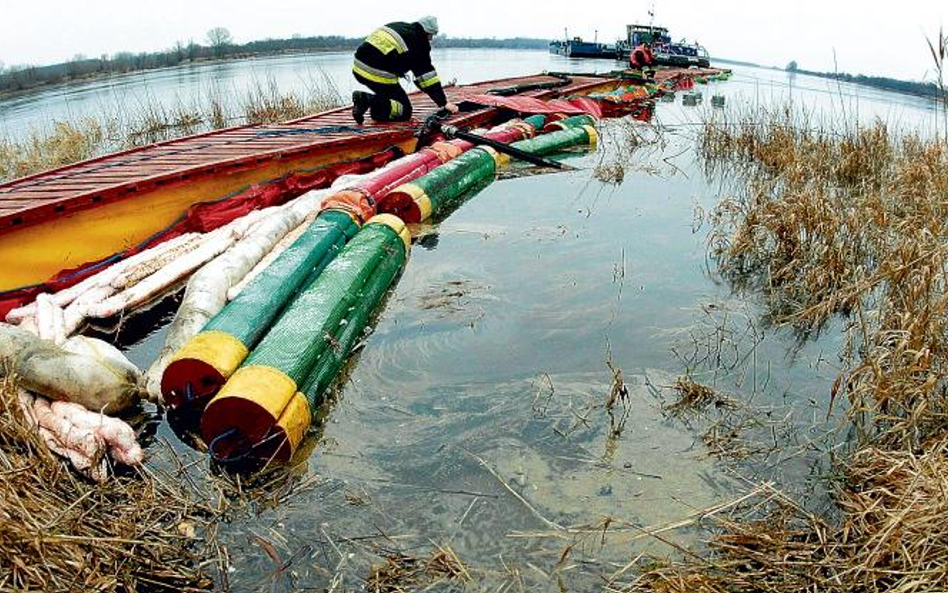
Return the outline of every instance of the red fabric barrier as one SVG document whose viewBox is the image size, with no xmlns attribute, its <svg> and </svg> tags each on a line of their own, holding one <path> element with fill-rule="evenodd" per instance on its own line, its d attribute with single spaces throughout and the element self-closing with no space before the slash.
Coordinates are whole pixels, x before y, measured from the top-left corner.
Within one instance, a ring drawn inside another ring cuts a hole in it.
<svg viewBox="0 0 948 593">
<path fill-rule="evenodd" d="M 571 115 L 590 114 L 598 118 L 602 118 L 602 112 L 598 101 L 584 97 L 579 97 L 568 99 L 555 99 L 547 101 L 531 97 L 510 96 L 506 97 L 491 95 L 466 95 L 461 100 L 481 105 L 506 108 L 520 113 L 533 114 L 552 114 L 561 113 Z"/>
<path fill-rule="evenodd" d="M 689 76 L 680 76 L 675 82 L 675 90 L 691 90 L 694 86 L 694 80 Z"/>
<path fill-rule="evenodd" d="M 179 220 L 135 247 L 101 260 L 83 264 L 75 268 L 61 271 L 44 283 L 0 293 L 0 320 L 4 319 L 9 311 L 33 301 L 39 293 L 54 293 L 69 287 L 121 260 L 178 236 L 190 232 L 205 233 L 220 227 L 252 211 L 284 203 L 311 190 L 327 187 L 338 177 L 348 174 L 359 174 L 371 171 L 394 159 L 401 152 L 393 148 L 360 160 L 335 164 L 312 172 L 295 173 L 265 184 L 255 185 L 235 195 L 211 202 L 193 204 Z"/>
</svg>

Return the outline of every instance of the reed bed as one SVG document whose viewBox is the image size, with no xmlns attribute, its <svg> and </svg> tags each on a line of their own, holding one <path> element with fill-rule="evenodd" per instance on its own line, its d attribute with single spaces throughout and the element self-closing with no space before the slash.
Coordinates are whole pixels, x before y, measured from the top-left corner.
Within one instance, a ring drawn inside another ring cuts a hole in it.
<svg viewBox="0 0 948 593">
<path fill-rule="evenodd" d="M 106 130 L 101 121 L 95 118 L 87 118 L 72 122 L 57 121 L 44 133 L 32 132 L 26 140 L 16 141 L 0 138 L 0 181 L 29 175 L 36 172 L 55 168 L 69 163 L 81 161 L 96 156 L 106 142 Z"/>
<path fill-rule="evenodd" d="M 707 559 L 652 565 L 621 590 L 629 592 L 654 591 L 665 593 L 797 593 L 802 592 L 849 593 L 853 591 L 915 593 L 944 590 L 948 581 L 948 524 L 943 520 L 948 509 L 948 484 L 948 439 L 941 439 L 916 452 L 896 452 L 870 447 L 857 452 L 848 463 L 845 483 L 836 497 L 843 518 L 834 522 L 812 514 L 777 492 L 769 493 L 773 502 L 763 516 L 759 508 L 743 507 L 742 515 L 712 519 L 717 532 L 710 543 L 713 554 Z"/>
<path fill-rule="evenodd" d="M 168 140 L 179 137 L 237 125 L 274 123 L 299 118 L 343 105 L 345 101 L 331 80 L 323 73 L 304 81 L 300 89 L 282 90 L 274 78 L 255 79 L 241 92 L 225 92 L 219 88 L 207 88 L 200 97 L 189 101 L 178 98 L 164 102 L 149 93 L 132 105 L 117 105 L 100 114 L 67 121 L 53 121 L 49 127 L 31 130 L 23 139 L 0 138 L 0 182 L 52 169 L 111 152 Z"/>
<path fill-rule="evenodd" d="M 27 427 L 17 402 L 13 380 L 7 377 L 0 385 L 0 568 L 0 591 L 185 591 L 209 589 L 213 584 L 206 573 L 209 550 L 200 537 L 214 514 L 210 508 L 192 501 L 192 497 L 170 479 L 160 478 L 144 470 L 98 484 L 83 480 L 46 449 L 36 434 Z"/>
<path fill-rule="evenodd" d="M 724 201 L 711 216 L 716 223 L 709 248 L 721 275 L 743 290 L 752 290 L 763 295 L 771 321 L 793 327 L 804 337 L 823 329 L 836 317 L 846 320 L 848 347 L 841 355 L 849 364 L 830 397 L 845 394 L 852 402 L 855 419 L 868 436 L 910 446 L 946 428 L 946 367 L 948 352 L 948 144 L 937 138 L 893 134 L 883 122 L 838 133 L 813 125 L 813 121 L 787 108 L 775 112 L 751 114 L 734 123 L 711 121 L 705 126 L 698 145 L 709 171 L 735 173 L 747 181 L 738 197 Z"/>
<path fill-rule="evenodd" d="M 735 179 L 735 197 L 723 201 L 713 213 L 709 249 L 718 273 L 737 290 L 760 296 L 770 322 L 793 329 L 800 340 L 837 327 L 845 333 L 839 376 L 825 399 L 849 398 L 847 419 L 854 430 L 853 453 L 837 463 L 838 484 L 830 484 L 835 505 L 821 518 L 785 496 L 776 493 L 711 524 L 710 554 L 649 566 L 623 591 L 700 592 L 897 591 L 903 593 L 948 590 L 948 532 L 944 520 L 948 507 L 948 382 L 948 146 L 943 138 L 897 133 L 881 120 L 867 125 L 829 123 L 790 105 L 776 109 L 753 108 L 714 115 L 703 127 L 697 144 L 708 174 Z M 683 402 L 695 391 L 690 384 L 680 384 Z"/>
</svg>

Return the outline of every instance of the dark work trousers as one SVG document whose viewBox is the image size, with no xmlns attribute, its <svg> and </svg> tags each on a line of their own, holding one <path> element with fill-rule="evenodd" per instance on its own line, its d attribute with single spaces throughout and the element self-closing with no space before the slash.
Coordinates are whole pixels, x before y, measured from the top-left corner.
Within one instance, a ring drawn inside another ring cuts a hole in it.
<svg viewBox="0 0 948 593">
<path fill-rule="evenodd" d="M 411 118 L 412 108 L 407 92 L 398 83 L 392 84 L 383 84 L 368 79 L 356 72 L 352 72 L 357 81 L 371 89 L 374 93 L 370 109 L 371 118 L 377 122 L 396 121 L 405 121 Z"/>
</svg>

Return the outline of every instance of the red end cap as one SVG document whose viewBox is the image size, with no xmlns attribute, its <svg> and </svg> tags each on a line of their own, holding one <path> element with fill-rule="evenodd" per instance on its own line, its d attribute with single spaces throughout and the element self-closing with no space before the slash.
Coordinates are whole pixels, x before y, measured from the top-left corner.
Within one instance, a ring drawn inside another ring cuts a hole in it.
<svg viewBox="0 0 948 593">
<path fill-rule="evenodd" d="M 377 201 L 377 206 L 378 212 L 396 215 L 406 223 L 417 223 L 421 222 L 421 213 L 417 205 L 409 194 L 397 190 L 387 194 Z"/>
<path fill-rule="evenodd" d="M 174 361 L 168 365 L 162 377 L 161 384 L 161 391 L 166 405 L 172 409 L 176 409 L 184 407 L 203 408 L 207 403 L 221 388 L 227 380 L 213 366 L 201 360 L 189 358 L 185 358 Z"/>
<path fill-rule="evenodd" d="M 251 400 L 241 397 L 226 397 L 215 400 L 208 405 L 201 416 L 200 429 L 202 437 L 206 443 L 210 443 L 223 434 L 235 430 L 242 435 L 254 445 L 260 442 L 274 426 L 277 420 L 261 406 Z"/>
</svg>

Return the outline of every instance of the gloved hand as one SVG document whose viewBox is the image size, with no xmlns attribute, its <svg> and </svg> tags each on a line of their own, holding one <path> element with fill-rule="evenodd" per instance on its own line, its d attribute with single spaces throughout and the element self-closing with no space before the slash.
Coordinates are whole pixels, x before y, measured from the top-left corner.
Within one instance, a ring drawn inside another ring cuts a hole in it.
<svg viewBox="0 0 948 593">
<path fill-rule="evenodd" d="M 456 104 L 449 102 L 438 110 L 434 115 L 439 119 L 446 119 L 451 115 L 458 112 L 458 107 Z"/>
</svg>

